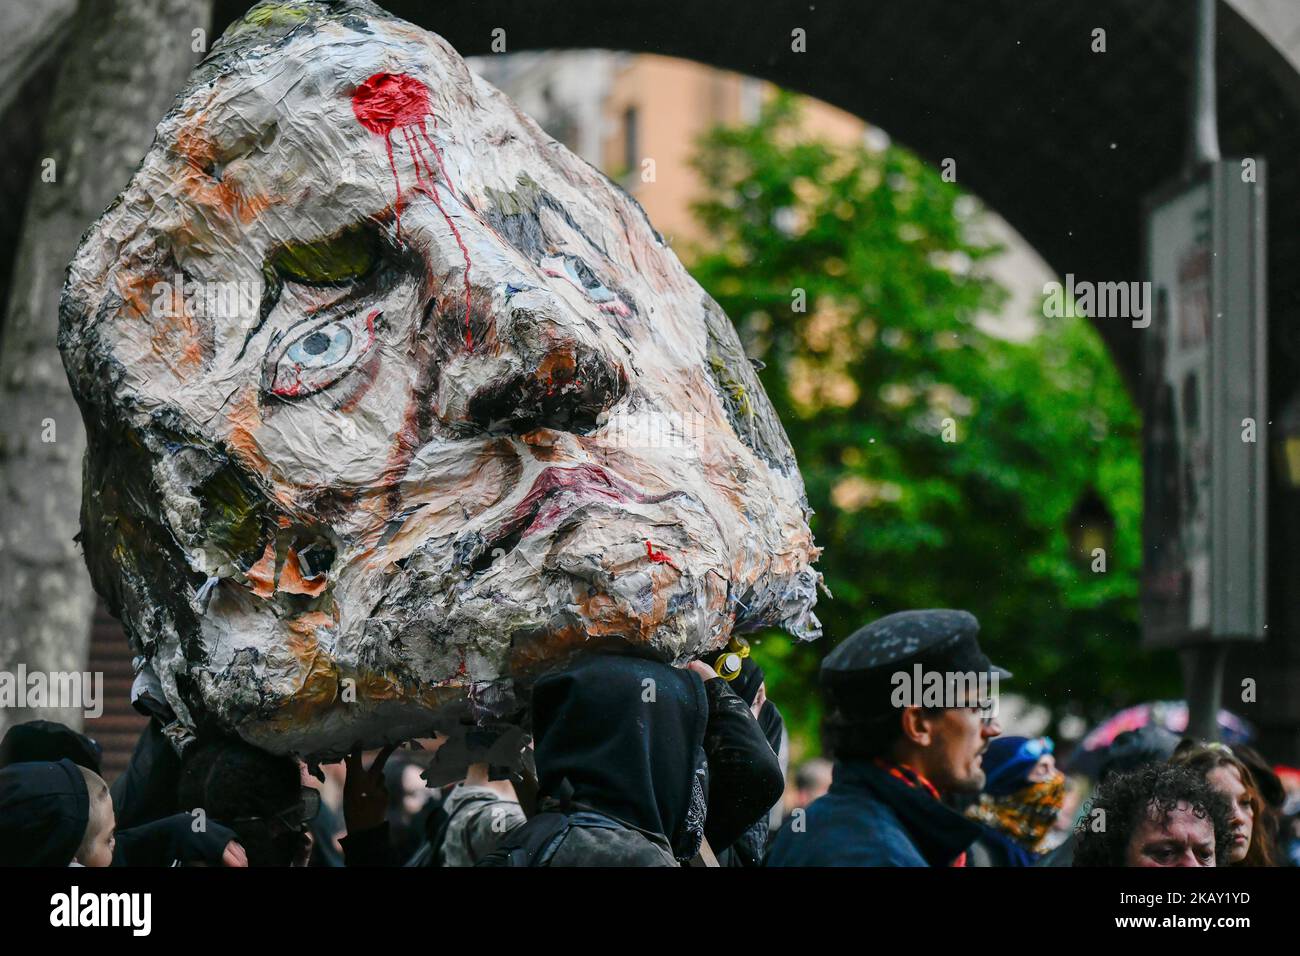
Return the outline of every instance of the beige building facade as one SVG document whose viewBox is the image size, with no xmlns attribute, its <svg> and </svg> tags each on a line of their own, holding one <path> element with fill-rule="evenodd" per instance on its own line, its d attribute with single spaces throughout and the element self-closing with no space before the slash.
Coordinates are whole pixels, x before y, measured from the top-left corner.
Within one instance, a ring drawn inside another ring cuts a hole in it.
<svg viewBox="0 0 1300 956">
<path fill-rule="evenodd" d="M 637 198 L 658 230 L 681 252 L 683 243 L 703 239 L 690 211 L 691 203 L 701 197 L 702 183 L 689 163 L 700 137 L 714 125 L 750 122 L 757 118 L 761 102 L 776 89 L 769 83 L 685 60 L 646 54 L 625 54 L 602 51 L 569 51 L 549 53 L 529 53 L 471 58 L 470 66 L 517 101 L 546 131 L 607 174 Z M 845 143 L 863 139 L 869 128 L 861 119 L 822 102 L 808 98 L 804 111 L 804 127 L 809 136 Z"/>
<path fill-rule="evenodd" d="M 707 240 L 691 212 L 691 204 L 702 197 L 703 183 L 689 162 L 702 135 L 714 125 L 753 122 L 765 98 L 777 88 L 764 81 L 690 61 L 656 55 L 584 50 L 507 54 L 470 58 L 470 66 L 509 95 L 550 134 L 619 183 L 641 203 L 654 225 L 689 266 L 691 246 Z M 1043 286 L 1055 278 L 1044 262 L 999 216 L 985 210 L 978 220 L 982 237 L 1003 244 L 1005 253 L 982 267 L 1011 294 L 1000 314 L 982 316 L 979 324 L 991 333 L 1019 340 L 1035 333 Z M 806 136 L 845 145 L 858 141 L 879 149 L 889 142 L 888 134 L 855 116 L 814 98 L 804 98 L 801 125 Z"/>
</svg>

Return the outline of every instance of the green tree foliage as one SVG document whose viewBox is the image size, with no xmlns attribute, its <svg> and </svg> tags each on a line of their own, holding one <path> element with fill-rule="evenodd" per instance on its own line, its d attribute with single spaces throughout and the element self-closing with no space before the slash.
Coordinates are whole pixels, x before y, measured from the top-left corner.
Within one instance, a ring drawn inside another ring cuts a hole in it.
<svg viewBox="0 0 1300 956">
<path fill-rule="evenodd" d="M 755 653 L 769 674 L 769 694 L 783 709 L 800 751 L 816 752 L 819 715 L 815 676 L 822 656 L 857 627 L 887 612 L 918 607 L 965 607 L 981 618 L 983 647 L 1016 676 L 1004 689 L 1050 707 L 1057 720 L 1069 711 L 1093 719 L 1124 703 L 1179 692 L 1173 657 L 1141 652 L 1137 619 L 1141 502 L 1140 418 L 1096 331 L 1083 319 L 1041 320 L 1041 331 L 1023 343 L 987 333 L 978 319 L 1002 308 L 1006 292 L 981 274 L 980 264 L 1001 250 L 978 239 L 978 204 L 904 148 L 839 147 L 800 135 L 798 100 L 779 94 L 752 125 L 714 128 L 701 142 L 695 161 L 708 190 L 694 209 L 710 240 L 691 256 L 693 273 L 734 319 L 751 356 L 767 364 L 760 376 L 793 442 L 815 516 L 812 527 L 824 552 L 819 565 L 834 596 L 817 608 L 827 636 L 815 645 L 797 646 L 780 634 L 763 635 Z M 1067 526 L 1075 505 L 1091 493 L 1104 502 L 1115 523 L 1104 574 L 1092 571 L 1092 556 L 1075 554 Z"/>
</svg>

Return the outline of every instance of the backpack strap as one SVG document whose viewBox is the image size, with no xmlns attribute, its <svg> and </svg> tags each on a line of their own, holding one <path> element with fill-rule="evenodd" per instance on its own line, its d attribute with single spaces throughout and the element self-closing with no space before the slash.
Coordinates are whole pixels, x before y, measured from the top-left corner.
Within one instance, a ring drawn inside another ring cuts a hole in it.
<svg viewBox="0 0 1300 956">
<path fill-rule="evenodd" d="M 497 847 L 476 865 L 486 867 L 530 867 L 547 865 L 561 839 L 571 827 L 572 821 L 568 815 L 558 812 L 546 812 L 535 815 L 523 825 L 510 832 Z"/>
<path fill-rule="evenodd" d="M 709 845 L 707 839 L 701 838 L 700 846 L 697 852 L 686 865 L 691 868 L 714 868 L 720 866 L 717 856 Z"/>
<path fill-rule="evenodd" d="M 461 802 L 452 813 L 448 814 L 441 804 L 432 812 L 426 823 L 425 829 L 427 838 L 404 865 L 406 867 L 442 867 L 442 851 L 451 822 L 464 809 L 493 799 L 485 795 L 471 797 Z"/>
</svg>

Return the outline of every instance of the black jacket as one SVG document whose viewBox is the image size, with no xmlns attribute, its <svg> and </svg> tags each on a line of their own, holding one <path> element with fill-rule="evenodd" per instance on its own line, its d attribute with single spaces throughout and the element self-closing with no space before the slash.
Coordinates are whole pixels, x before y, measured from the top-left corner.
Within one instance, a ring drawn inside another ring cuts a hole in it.
<svg viewBox="0 0 1300 956">
<path fill-rule="evenodd" d="M 178 811 L 177 792 L 181 770 L 181 759 L 165 736 L 157 719 L 151 718 L 139 738 L 127 768 L 112 784 L 110 790 L 119 829 L 131 828 L 170 816 Z"/>
<path fill-rule="evenodd" d="M 711 848 L 717 852 L 731 847 L 746 835 L 746 849 L 761 856 L 761 841 L 755 848 L 748 845 L 756 839 L 761 824 L 762 837 L 766 835 L 767 816 L 771 808 L 783 795 L 784 781 L 779 760 L 764 730 L 742 698 L 733 692 L 725 680 L 716 678 L 705 682 L 709 703 L 709 714 L 704 746 L 707 759 L 708 796 L 705 835 Z"/>
<path fill-rule="evenodd" d="M 908 786 L 869 761 L 845 759 L 835 763 L 833 782 L 827 794 L 810 804 L 802 820 L 789 819 L 774 841 L 766 862 L 768 866 L 874 866 L 937 867 L 950 865 L 981 834 L 981 827 L 942 804 L 925 790 Z"/>
<path fill-rule="evenodd" d="M 770 823 L 771 808 L 759 817 L 729 846 L 715 846 L 710 838 L 710 845 L 714 850 L 719 866 L 738 868 L 762 866 L 771 834 Z M 784 789 L 784 764 L 781 757 L 785 734 L 783 718 L 773 702 L 768 700 L 760 711 L 757 720 L 768 743 L 777 758 L 778 776 L 769 778 L 765 785 L 773 786 L 777 778 L 781 780 L 781 788 L 772 806 L 777 804 Z M 711 805 L 710 814 L 715 813 Z"/>
<path fill-rule="evenodd" d="M 744 701 L 721 678 L 703 682 L 689 671 L 635 656 L 593 656 L 539 679 L 533 693 L 533 717 L 540 793 L 549 797 L 548 807 L 568 817 L 563 824 L 554 812 L 529 822 L 510 836 L 480 865 L 520 865 L 579 866 L 670 866 L 693 855 L 703 833 L 712 845 L 729 846 L 764 814 L 782 793 L 783 781 L 778 759 Z M 556 835 L 540 843 L 530 838 L 540 826 Z"/>
</svg>

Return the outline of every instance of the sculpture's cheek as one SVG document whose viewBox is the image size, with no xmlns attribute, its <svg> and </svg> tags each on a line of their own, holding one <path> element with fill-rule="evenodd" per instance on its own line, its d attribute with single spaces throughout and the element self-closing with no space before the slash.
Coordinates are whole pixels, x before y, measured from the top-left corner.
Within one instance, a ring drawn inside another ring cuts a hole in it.
<svg viewBox="0 0 1300 956">
<path fill-rule="evenodd" d="M 262 419 L 257 387 L 251 384 L 240 389 L 229 406 L 226 422 L 226 443 L 240 458 L 243 465 L 253 473 L 268 477 L 271 469 L 270 463 L 263 452 L 257 437 L 262 425 Z"/>
<path fill-rule="evenodd" d="M 275 197 L 247 191 L 231 177 L 218 181 L 191 167 L 185 167 L 175 182 L 176 189 L 197 211 L 235 223 L 246 225 L 252 223 L 277 201 Z"/>
</svg>

